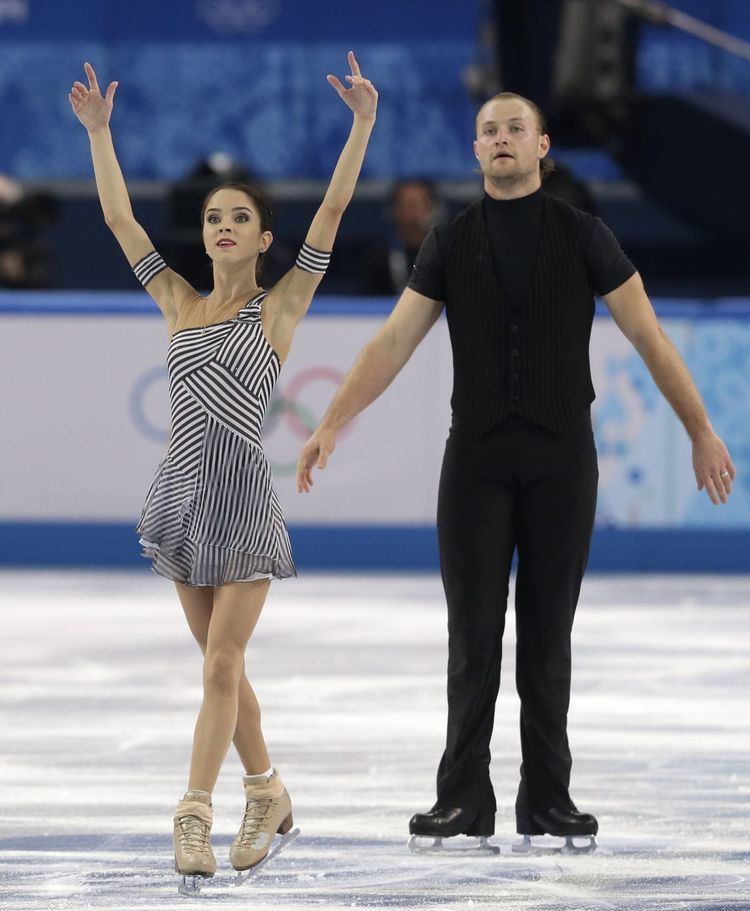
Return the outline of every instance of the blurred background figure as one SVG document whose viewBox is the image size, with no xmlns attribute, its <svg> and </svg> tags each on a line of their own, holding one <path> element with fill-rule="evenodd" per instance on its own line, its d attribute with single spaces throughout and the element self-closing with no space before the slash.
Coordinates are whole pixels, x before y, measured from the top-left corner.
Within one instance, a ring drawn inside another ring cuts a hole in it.
<svg viewBox="0 0 750 911">
<path fill-rule="evenodd" d="M 400 293 L 406 285 L 420 247 L 430 229 L 441 217 L 443 210 L 434 182 L 423 178 L 406 178 L 395 183 L 390 193 L 386 208 L 386 217 L 391 228 L 389 237 L 385 236 L 366 251 L 359 264 L 360 294 L 390 296 Z"/>
<path fill-rule="evenodd" d="M 555 162 L 554 157 L 551 157 L 552 169 L 545 177 L 543 183 L 543 189 L 547 193 L 563 200 L 573 206 L 595 215 L 600 214 L 593 195 L 586 182 L 577 177 L 569 167 L 559 162 Z"/>
<path fill-rule="evenodd" d="M 50 192 L 26 190 L 20 183 L 0 173 L 0 288 L 43 288 L 53 285 L 53 268 L 54 258 L 47 228 L 57 219 L 58 205 L 56 200 Z"/>
</svg>

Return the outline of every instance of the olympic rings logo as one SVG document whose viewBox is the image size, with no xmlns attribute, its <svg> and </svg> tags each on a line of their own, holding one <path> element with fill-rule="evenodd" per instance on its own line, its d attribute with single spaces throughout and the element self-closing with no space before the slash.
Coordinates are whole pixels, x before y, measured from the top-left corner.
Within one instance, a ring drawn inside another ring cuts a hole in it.
<svg viewBox="0 0 750 911">
<path fill-rule="evenodd" d="M 195 10 L 198 18 L 203 20 L 215 33 L 223 35 L 255 35 L 264 30 L 281 15 L 281 0 L 196 0 Z"/>
<path fill-rule="evenodd" d="M 345 377 L 340 370 L 327 366 L 306 368 L 294 376 L 283 391 L 278 386 L 270 401 L 264 425 L 264 437 L 268 438 L 285 429 L 301 443 L 305 442 L 317 427 L 322 416 L 316 409 L 317 401 L 312 402 L 313 386 L 322 383 L 329 386 L 328 402 Z M 129 408 L 132 421 L 139 432 L 150 441 L 164 444 L 169 438 L 169 429 L 154 413 L 163 407 L 165 396 L 159 386 L 168 382 L 166 369 L 161 366 L 146 371 L 136 381 L 130 393 Z M 281 477 L 296 473 L 296 452 L 294 460 L 287 462 L 272 462 L 273 471 Z M 350 431 L 355 422 L 351 421 L 341 435 Z M 320 392 L 315 397 L 320 400 Z"/>
<path fill-rule="evenodd" d="M 138 430 L 148 439 L 154 442 L 163 443 L 168 439 L 169 431 L 155 422 L 154 418 L 150 415 L 147 400 L 154 396 L 162 399 L 162 393 L 152 390 L 156 383 L 168 382 L 166 367 L 160 366 L 147 371 L 137 379 L 131 391 L 129 402 L 129 409 L 132 421 Z"/>
</svg>

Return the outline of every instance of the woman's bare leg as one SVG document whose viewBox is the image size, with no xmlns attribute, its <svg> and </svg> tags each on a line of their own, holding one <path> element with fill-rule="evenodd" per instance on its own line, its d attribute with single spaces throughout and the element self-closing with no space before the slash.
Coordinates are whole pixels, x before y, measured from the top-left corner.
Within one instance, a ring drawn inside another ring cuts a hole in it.
<svg viewBox="0 0 750 911">
<path fill-rule="evenodd" d="M 239 615 L 248 611 L 255 612 L 255 620 L 249 619 L 250 628 L 247 634 L 248 639 L 260 613 L 268 590 L 268 582 L 252 583 L 234 583 L 230 586 L 196 588 L 177 582 L 177 591 L 191 631 L 207 660 L 203 668 L 207 668 L 209 637 L 215 603 L 221 601 L 224 606 L 221 610 L 231 618 L 232 609 Z M 246 772 L 252 774 L 263 772 L 271 765 L 260 724 L 261 714 L 258 702 L 244 672 L 243 660 L 237 694 L 236 724 L 232 738 Z M 209 684 L 206 690 L 204 674 L 204 701 L 196 726 L 196 736 L 193 746 L 193 758 L 190 787 L 200 787 L 193 781 L 197 766 L 203 765 L 202 750 L 198 744 L 206 727 L 204 713 L 208 692 L 216 688 Z M 213 641 L 218 648 L 223 641 L 217 625 Z M 247 629 L 248 621 L 246 617 L 242 622 L 243 629 Z M 244 660 L 244 645 L 240 651 Z M 242 603 L 237 610 L 237 600 Z M 233 644 L 230 651 L 238 647 Z M 231 636 L 233 643 L 237 637 Z M 204 773 L 198 772 L 198 778 Z"/>
<path fill-rule="evenodd" d="M 247 774 L 258 774 L 267 770 L 271 764 L 261 727 L 261 710 L 254 692 L 243 669 L 238 692 L 239 703 L 237 724 L 233 740 L 235 747 Z M 176 583 L 178 594 L 190 629 L 204 656 L 207 648 L 208 631 L 213 605 L 214 587 L 194 587 Z"/>
</svg>

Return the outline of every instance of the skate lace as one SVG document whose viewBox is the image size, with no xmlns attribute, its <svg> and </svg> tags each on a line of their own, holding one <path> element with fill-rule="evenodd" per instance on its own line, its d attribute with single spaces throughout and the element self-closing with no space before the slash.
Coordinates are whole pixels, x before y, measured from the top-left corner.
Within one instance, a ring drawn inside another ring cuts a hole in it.
<svg viewBox="0 0 750 911">
<path fill-rule="evenodd" d="M 257 837 L 264 832 L 264 825 L 274 805 L 275 800 L 271 798 L 248 801 L 247 804 L 240 834 L 240 842 L 244 847 L 251 846 Z"/>
<path fill-rule="evenodd" d="M 190 815 L 179 818 L 178 822 L 179 826 L 179 839 L 181 846 L 185 849 L 203 851 L 207 851 L 210 830 L 209 826 L 202 820 L 198 817 Z"/>
</svg>

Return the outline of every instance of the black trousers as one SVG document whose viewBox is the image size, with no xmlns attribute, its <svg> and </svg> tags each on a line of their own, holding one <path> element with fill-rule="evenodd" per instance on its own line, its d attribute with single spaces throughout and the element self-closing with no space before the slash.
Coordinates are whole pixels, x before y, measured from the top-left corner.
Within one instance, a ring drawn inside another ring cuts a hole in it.
<svg viewBox="0 0 750 911">
<path fill-rule="evenodd" d="M 557 435 L 514 414 L 478 440 L 451 429 L 443 461 L 438 502 L 438 531 L 443 582 L 447 600 L 449 638 L 447 743 L 437 774 L 438 807 L 460 807 L 478 816 L 478 834 L 493 834 L 496 803 L 489 773 L 491 737 L 500 678 L 502 641 L 513 552 L 517 549 L 516 604 L 516 681 L 521 703 L 521 780 L 516 803 L 517 822 L 522 826 L 530 813 L 551 808 L 572 808 L 568 792 L 571 764 L 567 730 L 571 669 L 570 635 L 594 523 L 598 470 L 590 414 L 587 408 L 564 435 Z"/>
</svg>

